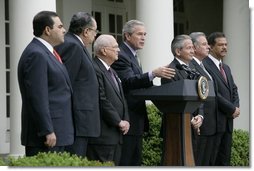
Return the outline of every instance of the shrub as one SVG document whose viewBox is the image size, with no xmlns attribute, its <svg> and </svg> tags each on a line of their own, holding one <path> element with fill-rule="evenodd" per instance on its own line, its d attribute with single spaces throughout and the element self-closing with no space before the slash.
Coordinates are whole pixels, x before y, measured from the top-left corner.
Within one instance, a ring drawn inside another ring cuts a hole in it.
<svg viewBox="0 0 254 171">
<path fill-rule="evenodd" d="M 79 157 L 75 155 L 70 155 L 70 154 L 66 152 L 62 153 L 51 152 L 47 153 L 38 153 L 37 155 L 29 157 L 20 157 L 16 159 L 12 157 L 9 157 L 9 166 L 62 166 L 60 167 L 69 166 L 113 166 L 113 164 L 112 162 L 108 162 L 102 163 L 98 161 L 89 161 L 85 158 Z"/>
<path fill-rule="evenodd" d="M 6 166 L 6 163 L 5 163 L 3 158 L 0 157 L 0 166 Z"/>
<path fill-rule="evenodd" d="M 249 166 L 249 141 L 250 143 L 249 137 L 249 133 L 246 131 L 241 130 L 239 129 L 235 129 L 233 132 L 233 141 L 232 146 L 231 161 L 231 165 L 234 166 Z"/>
<path fill-rule="evenodd" d="M 143 165 L 148 166 L 156 166 L 160 165 L 161 161 L 162 150 L 162 139 L 159 134 L 160 134 L 161 118 L 161 113 L 153 104 L 151 105 L 147 105 L 148 116 L 150 123 L 150 128 L 149 133 L 144 135 L 143 144 Z"/>
</svg>

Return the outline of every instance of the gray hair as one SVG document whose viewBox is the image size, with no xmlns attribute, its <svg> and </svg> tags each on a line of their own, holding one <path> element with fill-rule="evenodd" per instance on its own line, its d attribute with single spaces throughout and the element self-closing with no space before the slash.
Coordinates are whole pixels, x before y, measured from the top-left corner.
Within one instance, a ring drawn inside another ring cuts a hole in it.
<svg viewBox="0 0 254 171">
<path fill-rule="evenodd" d="M 188 39 L 191 40 L 191 37 L 187 35 L 183 34 L 182 35 L 178 35 L 172 40 L 171 47 L 171 51 L 175 57 L 176 55 L 175 50 L 178 49 L 182 49 L 184 45 L 184 43 L 183 45 L 184 40 Z"/>
<path fill-rule="evenodd" d="M 95 41 L 93 46 L 95 55 L 98 55 L 99 54 L 101 49 L 105 47 L 112 46 L 112 43 L 115 38 L 111 35 L 105 34 L 103 34 L 99 36 Z"/>
<path fill-rule="evenodd" d="M 128 23 L 127 21 L 123 27 L 122 32 L 124 40 L 125 40 L 125 33 L 127 33 L 131 34 L 135 31 L 134 28 L 136 26 L 144 26 L 144 23 L 138 20 L 129 20 Z"/>
<path fill-rule="evenodd" d="M 202 36 L 206 37 L 206 35 L 202 32 L 193 32 L 189 35 L 191 38 L 194 46 L 197 46 L 198 44 L 198 40 L 197 39 Z"/>
</svg>

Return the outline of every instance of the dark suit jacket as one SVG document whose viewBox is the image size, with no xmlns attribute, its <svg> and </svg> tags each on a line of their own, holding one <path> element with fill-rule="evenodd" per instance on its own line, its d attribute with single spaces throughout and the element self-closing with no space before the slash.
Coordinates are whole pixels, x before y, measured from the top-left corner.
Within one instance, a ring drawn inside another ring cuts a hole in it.
<svg viewBox="0 0 254 171">
<path fill-rule="evenodd" d="M 98 82 L 95 71 L 93 67 L 92 60 L 87 50 L 78 38 L 74 35 L 68 32 L 65 36 L 65 42 L 62 44 L 56 47 L 56 49 L 59 53 L 62 58 L 62 60 L 66 67 L 69 74 L 73 89 L 73 98 L 74 112 L 75 126 L 76 136 L 94 137 L 98 137 L 100 134 L 100 124 L 99 101 L 99 87 Z"/>
<path fill-rule="evenodd" d="M 175 67 L 179 64 L 180 64 L 177 59 L 173 58 L 175 59 L 170 63 L 168 67 L 175 69 L 176 74 L 175 75 L 172 79 L 168 79 L 164 78 L 161 79 L 161 84 L 164 84 L 169 83 L 175 81 L 181 80 L 183 79 L 187 79 L 188 75 L 184 70 L 180 70 Z"/>
<path fill-rule="evenodd" d="M 115 74 L 120 89 L 120 93 L 113 81 L 108 71 L 100 60 L 96 57 L 95 57 L 93 61 L 94 61 L 94 65 L 99 83 L 100 89 L 100 102 L 101 124 L 101 133 L 100 137 L 96 138 L 91 138 L 88 143 L 97 144 L 122 144 L 122 137 L 123 135 L 118 126 L 121 120 L 125 120 L 129 121 L 128 111 L 123 92 L 120 80 L 116 75 L 116 72 Z"/>
<path fill-rule="evenodd" d="M 74 131 L 72 113 L 72 93 L 71 84 L 65 66 L 57 61 L 54 55 L 38 40 L 34 38 L 23 52 L 18 65 L 18 78 L 22 99 L 22 103 L 21 144 L 27 146 L 44 146 L 45 136 L 50 133 L 55 132 L 57 140 L 56 142 L 56 146 L 62 146 L 71 145 L 74 140 Z"/>
<path fill-rule="evenodd" d="M 214 135 L 216 132 L 216 123 L 217 111 L 217 107 L 215 101 L 216 100 L 208 100 L 210 101 L 206 101 L 203 103 L 204 115 L 204 119 L 201 127 L 200 128 L 200 135 Z M 195 68 L 201 75 L 206 77 L 209 80 L 207 81 L 211 81 L 210 77 L 206 74 L 206 73 L 194 59 L 191 62 Z"/>
<path fill-rule="evenodd" d="M 216 94 L 218 106 L 217 125 L 217 131 L 220 132 L 226 132 L 224 131 L 232 132 L 233 130 L 233 120 L 232 115 L 235 111 L 235 107 L 239 107 L 239 99 L 237 87 L 234 82 L 231 72 L 231 71 L 228 65 L 224 64 L 223 65 L 228 81 L 228 83 L 226 83 L 219 70 L 212 60 L 208 57 L 203 60 L 203 63 L 208 71 L 212 76 L 214 81 L 217 86 L 217 94 Z"/>
<path fill-rule="evenodd" d="M 112 68 L 114 68 L 121 80 L 128 106 L 129 115 L 130 119 L 130 129 L 128 133 L 128 135 L 141 135 L 145 132 L 143 131 L 148 131 L 149 127 L 148 117 L 147 114 L 145 102 L 144 100 L 140 100 L 132 96 L 130 93 L 131 90 L 138 89 L 147 88 L 153 85 L 153 84 L 149 79 L 148 73 L 143 73 L 141 67 L 139 66 L 137 61 L 128 47 L 123 43 L 120 46 L 120 50 L 118 58 L 118 60 L 113 63 Z"/>
<path fill-rule="evenodd" d="M 188 79 L 188 75 L 185 70 L 180 70 L 176 67 L 179 63 L 180 64 L 177 59 L 173 58 L 175 59 L 167 66 L 174 69 L 175 69 L 176 74 L 175 75 L 172 79 L 161 78 L 161 84 L 164 84 L 169 83 L 174 81 L 178 81 L 184 79 Z M 203 117 L 204 113 L 203 108 L 203 103 L 196 112 L 191 115 L 196 116 L 198 114 L 202 115 Z M 194 65 L 193 67 L 192 63 L 189 63 L 189 67 L 192 69 L 194 69 Z M 162 128 L 163 126 L 164 122 L 163 124 L 162 122 Z"/>
</svg>

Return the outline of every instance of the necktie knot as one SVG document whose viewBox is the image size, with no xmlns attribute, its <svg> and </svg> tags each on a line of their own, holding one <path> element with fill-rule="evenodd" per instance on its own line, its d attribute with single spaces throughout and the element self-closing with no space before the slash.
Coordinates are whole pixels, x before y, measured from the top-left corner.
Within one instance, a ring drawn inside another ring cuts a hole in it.
<svg viewBox="0 0 254 171">
<path fill-rule="evenodd" d="M 61 63 L 62 63 L 62 61 L 60 56 L 53 48 L 53 53 L 57 60 Z"/>
</svg>

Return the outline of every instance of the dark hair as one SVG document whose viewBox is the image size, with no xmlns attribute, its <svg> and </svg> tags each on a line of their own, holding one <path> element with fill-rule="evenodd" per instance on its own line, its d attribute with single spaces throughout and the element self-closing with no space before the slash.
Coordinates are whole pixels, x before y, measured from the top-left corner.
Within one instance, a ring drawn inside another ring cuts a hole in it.
<svg viewBox="0 0 254 171">
<path fill-rule="evenodd" d="M 93 19 L 92 15 L 88 14 L 90 13 L 83 12 L 79 12 L 75 14 L 74 14 L 71 20 L 69 28 L 69 32 L 70 32 L 74 34 L 78 35 L 82 33 L 83 29 L 90 27 L 94 26 L 93 25 Z"/>
<path fill-rule="evenodd" d="M 216 42 L 215 41 L 216 38 L 225 38 L 226 37 L 224 33 L 220 32 L 215 32 L 211 33 L 208 37 L 208 44 L 211 45 L 215 45 Z"/>
<path fill-rule="evenodd" d="M 42 11 L 35 15 L 35 17 L 33 19 L 33 34 L 38 37 L 40 37 L 43 33 L 44 30 L 46 26 L 49 26 L 52 30 L 54 23 L 53 17 L 58 17 L 58 16 L 55 12 L 51 11 Z"/>
</svg>

